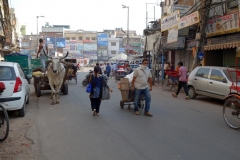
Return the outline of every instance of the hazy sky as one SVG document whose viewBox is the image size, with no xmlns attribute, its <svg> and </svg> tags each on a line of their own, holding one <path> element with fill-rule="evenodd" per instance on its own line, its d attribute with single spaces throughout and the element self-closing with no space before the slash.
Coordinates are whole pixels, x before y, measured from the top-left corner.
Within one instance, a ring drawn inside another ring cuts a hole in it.
<svg viewBox="0 0 240 160">
<path fill-rule="evenodd" d="M 41 27 L 47 22 L 51 25 L 70 25 L 70 29 L 80 29 L 96 31 L 101 31 L 104 29 L 108 29 L 123 28 L 123 30 L 127 30 L 127 9 L 123 9 L 122 6 L 123 4 L 129 6 L 129 30 L 136 30 L 138 34 L 142 34 L 143 29 L 145 29 L 146 25 L 146 3 L 155 3 L 159 6 L 155 6 L 155 18 L 159 20 L 161 13 L 161 9 L 159 4 L 161 0 L 9 0 L 10 7 L 15 8 L 16 15 L 20 25 L 26 25 L 27 34 L 31 33 L 36 34 L 37 30 L 37 23 L 36 16 L 45 16 L 45 18 L 39 18 L 39 32 L 41 31 Z M 149 21 L 153 20 L 154 16 L 154 5 L 148 4 L 147 7 Z"/>
</svg>

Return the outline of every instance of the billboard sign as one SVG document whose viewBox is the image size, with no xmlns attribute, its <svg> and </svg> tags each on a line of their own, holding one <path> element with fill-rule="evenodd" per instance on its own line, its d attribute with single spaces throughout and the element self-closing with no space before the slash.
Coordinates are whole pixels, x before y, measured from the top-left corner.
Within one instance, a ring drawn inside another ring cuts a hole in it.
<svg viewBox="0 0 240 160">
<path fill-rule="evenodd" d="M 174 27 L 178 26 L 178 23 L 180 19 L 180 14 L 179 10 L 176 11 L 162 18 L 161 19 L 161 32 L 165 31 Z"/>
<path fill-rule="evenodd" d="M 195 12 L 194 12 L 188 15 L 181 18 L 178 24 L 178 29 L 181 29 L 192 25 L 200 22 L 199 16 L 199 12 L 197 11 Z"/>
<path fill-rule="evenodd" d="M 54 47 L 56 44 L 57 48 L 65 48 L 65 38 L 60 38 L 50 37 L 46 37 L 46 41 L 47 45 L 52 44 Z"/>
<path fill-rule="evenodd" d="M 233 32 L 238 32 L 240 31 L 239 24 L 239 16 L 238 12 L 235 12 L 233 13 L 219 17 L 211 19 L 209 21 L 207 25 L 206 30 L 207 37 L 212 36 L 220 35 L 224 34 L 235 33 Z"/>
<path fill-rule="evenodd" d="M 175 28 L 173 28 L 168 31 L 167 43 L 177 42 L 178 40 L 178 31 L 177 27 Z"/>
<path fill-rule="evenodd" d="M 88 51 L 97 50 L 97 44 L 84 44 L 83 47 L 84 51 Z"/>
<path fill-rule="evenodd" d="M 104 33 L 98 33 L 97 37 L 98 39 L 97 45 L 100 46 L 108 46 L 108 34 Z"/>
</svg>

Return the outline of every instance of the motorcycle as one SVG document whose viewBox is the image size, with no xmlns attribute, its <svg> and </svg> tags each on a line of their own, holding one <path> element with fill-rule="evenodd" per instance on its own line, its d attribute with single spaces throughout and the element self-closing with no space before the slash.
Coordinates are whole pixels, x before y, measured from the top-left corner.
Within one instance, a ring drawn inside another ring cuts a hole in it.
<svg viewBox="0 0 240 160">
<path fill-rule="evenodd" d="M 82 85 L 85 86 L 87 86 L 88 85 L 90 76 L 93 72 L 92 70 L 89 70 L 89 72 L 86 76 L 86 78 L 82 81 Z M 108 82 L 108 77 L 106 75 L 102 75 L 105 81 Z"/>
<path fill-rule="evenodd" d="M 92 70 L 89 70 L 89 72 L 86 76 L 86 78 L 82 81 L 82 85 L 85 86 L 87 86 L 88 85 L 90 76 L 93 72 Z"/>
</svg>

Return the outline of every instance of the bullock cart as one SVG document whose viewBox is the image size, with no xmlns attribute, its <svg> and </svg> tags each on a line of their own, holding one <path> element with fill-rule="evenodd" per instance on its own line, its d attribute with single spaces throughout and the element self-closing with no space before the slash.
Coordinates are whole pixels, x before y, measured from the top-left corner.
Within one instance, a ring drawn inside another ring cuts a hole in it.
<svg viewBox="0 0 240 160">
<path fill-rule="evenodd" d="M 75 81 L 77 85 L 77 69 L 76 65 L 77 61 L 76 59 L 65 59 L 65 63 L 66 61 L 68 66 L 68 71 L 66 76 L 66 80 L 69 81 L 75 80 Z"/>
<path fill-rule="evenodd" d="M 34 69 L 33 77 L 35 92 L 38 98 L 39 97 L 41 96 L 41 91 L 44 90 L 52 90 L 49 82 L 48 76 L 46 72 L 44 73 L 41 68 L 38 68 Z M 63 94 L 63 95 L 67 95 L 68 93 L 68 83 L 67 85 L 66 81 L 68 77 L 69 65 L 70 67 L 69 63 L 64 63 L 65 73 L 63 80 L 63 82 L 60 89 Z M 46 63 L 48 64 L 49 62 L 47 61 Z"/>
</svg>

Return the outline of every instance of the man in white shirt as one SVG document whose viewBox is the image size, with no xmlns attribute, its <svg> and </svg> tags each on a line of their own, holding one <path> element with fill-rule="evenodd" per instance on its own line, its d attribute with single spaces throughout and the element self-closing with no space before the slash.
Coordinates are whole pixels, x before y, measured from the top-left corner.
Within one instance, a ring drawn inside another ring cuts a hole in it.
<svg viewBox="0 0 240 160">
<path fill-rule="evenodd" d="M 153 115 L 149 112 L 151 100 L 151 96 L 149 91 L 152 91 L 152 77 L 150 69 L 146 66 L 148 66 L 148 60 L 146 59 L 145 58 L 142 62 L 142 66 L 134 70 L 132 84 L 132 91 L 133 89 L 135 93 L 134 102 L 134 113 L 135 115 L 139 115 L 140 114 L 138 110 L 138 103 L 140 95 L 144 94 L 143 95 L 145 99 L 145 102 L 144 115 L 148 116 L 152 116 Z M 148 88 L 148 84 L 149 82 L 150 89 Z"/>
<path fill-rule="evenodd" d="M 38 58 L 38 55 L 41 61 L 43 71 L 45 72 L 46 66 L 46 62 L 47 58 L 46 55 L 48 55 L 48 50 L 47 46 L 43 43 L 43 39 L 40 39 L 39 42 L 40 42 L 39 47 L 37 54 L 37 57 L 35 58 Z M 40 57 L 39 55 L 40 53 Z"/>
</svg>

